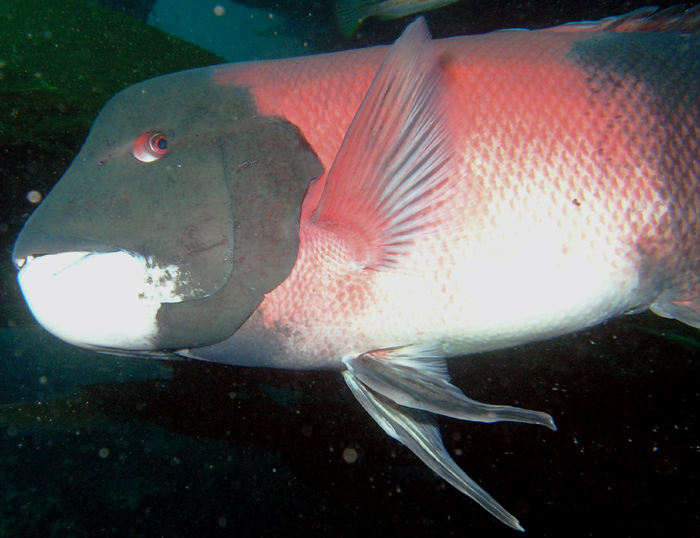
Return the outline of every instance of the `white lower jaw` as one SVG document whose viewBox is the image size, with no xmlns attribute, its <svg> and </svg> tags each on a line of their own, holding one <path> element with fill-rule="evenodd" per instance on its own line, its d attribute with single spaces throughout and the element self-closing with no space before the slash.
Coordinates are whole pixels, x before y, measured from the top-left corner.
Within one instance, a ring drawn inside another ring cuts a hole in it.
<svg viewBox="0 0 700 538">
<path fill-rule="evenodd" d="M 30 309 L 37 320 L 44 328 L 62 340 L 81 347 L 104 347 L 125 350 L 147 350 L 156 348 L 153 343 L 158 331 L 156 316 L 162 302 L 181 302 L 183 297 L 175 293 L 180 274 L 176 266 L 161 267 L 140 256 L 121 251 L 104 253 L 69 252 L 26 259 L 18 275 L 19 284 Z"/>
</svg>

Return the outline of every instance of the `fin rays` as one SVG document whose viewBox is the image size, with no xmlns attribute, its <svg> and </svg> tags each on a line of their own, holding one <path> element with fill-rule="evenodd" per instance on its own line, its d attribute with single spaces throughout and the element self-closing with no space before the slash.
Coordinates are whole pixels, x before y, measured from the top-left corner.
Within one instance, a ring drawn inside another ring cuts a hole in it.
<svg viewBox="0 0 700 538">
<path fill-rule="evenodd" d="M 382 394 L 398 404 L 458 419 L 486 423 L 507 421 L 540 425 L 556 430 L 553 420 L 548 414 L 514 407 L 483 404 L 467 398 L 461 390 L 435 374 L 422 368 L 419 362 L 412 364 L 405 360 L 400 362 L 366 353 L 354 359 L 345 360 L 350 372 L 362 383 L 374 391 Z"/>
<path fill-rule="evenodd" d="M 343 361 L 349 369 L 343 372 L 346 383 L 360 403 L 385 432 L 408 448 L 436 473 L 460 491 L 470 497 L 502 522 L 517 530 L 524 530 L 516 519 L 459 468 L 444 447 L 437 424 L 430 413 L 466 420 L 481 422 L 508 421 L 542 425 L 556 431 L 553 420 L 548 414 L 514 407 L 488 405 L 467 398 L 460 389 L 449 383 L 445 361 L 431 356 L 424 358 L 415 356 L 410 358 L 411 351 L 419 351 L 419 347 L 410 347 L 366 353 L 355 358 L 348 358 Z"/>
<path fill-rule="evenodd" d="M 429 413 L 399 406 L 390 400 L 372 392 L 348 371 L 343 372 L 346 382 L 355 396 L 363 407 L 391 437 L 402 443 L 424 462 L 428 467 L 460 491 L 474 500 L 498 519 L 515 530 L 524 531 L 516 518 L 509 513 L 482 488 L 465 474 L 449 455 L 444 446 L 436 422 Z"/>
<path fill-rule="evenodd" d="M 375 77 L 345 136 L 328 176 L 322 197 L 312 220 L 316 225 L 334 231 L 350 244 L 362 244 L 361 252 L 366 253 L 366 259 L 355 260 L 363 266 L 384 270 L 397 268 L 401 258 L 413 245 L 418 234 L 435 219 L 441 203 L 448 195 L 448 167 L 453 155 L 450 129 L 446 111 L 446 93 L 440 61 L 424 20 L 420 17 L 404 33 L 392 48 Z"/>
</svg>

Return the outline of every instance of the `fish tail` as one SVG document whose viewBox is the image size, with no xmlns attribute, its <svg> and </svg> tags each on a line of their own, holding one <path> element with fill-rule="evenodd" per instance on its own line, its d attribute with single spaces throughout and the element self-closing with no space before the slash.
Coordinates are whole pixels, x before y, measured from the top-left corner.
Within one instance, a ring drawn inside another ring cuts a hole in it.
<svg viewBox="0 0 700 538">
<path fill-rule="evenodd" d="M 341 29 L 345 37 L 351 37 L 356 31 L 363 20 L 370 15 L 368 8 L 368 2 L 365 0 L 337 0 L 336 5 L 336 15 Z"/>
</svg>

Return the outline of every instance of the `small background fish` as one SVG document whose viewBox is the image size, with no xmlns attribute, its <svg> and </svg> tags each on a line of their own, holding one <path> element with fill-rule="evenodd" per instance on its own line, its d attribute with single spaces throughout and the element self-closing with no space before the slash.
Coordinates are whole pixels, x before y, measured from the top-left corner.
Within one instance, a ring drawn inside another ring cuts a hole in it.
<svg viewBox="0 0 700 538">
<path fill-rule="evenodd" d="M 336 8 L 339 23 L 344 34 L 349 37 L 353 35 L 363 20 L 372 17 L 376 17 L 380 19 L 392 19 L 404 17 L 413 14 L 437 9 L 455 3 L 460 0 L 338 0 Z"/>
</svg>

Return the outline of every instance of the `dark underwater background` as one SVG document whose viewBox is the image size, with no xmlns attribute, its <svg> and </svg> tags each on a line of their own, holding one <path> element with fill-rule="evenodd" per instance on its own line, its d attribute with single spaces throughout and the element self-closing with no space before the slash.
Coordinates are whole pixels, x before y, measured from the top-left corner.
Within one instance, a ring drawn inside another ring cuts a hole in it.
<svg viewBox="0 0 700 538">
<path fill-rule="evenodd" d="M 354 399 L 338 373 L 248 369 L 185 361 L 173 363 L 103 356 L 70 347 L 40 329 L 27 310 L 17 286 L 10 256 L 14 239 L 34 207 L 26 196 L 32 190 L 46 195 L 75 156 L 99 110 L 112 95 L 127 85 L 161 74 L 222 62 L 298 55 L 393 43 L 413 17 L 388 21 L 367 20 L 352 38 L 343 37 L 334 20 L 332 0 L 241 0 L 237 6 L 229 1 L 158 0 L 0 0 L 0 537 L 283 537 L 464 536 L 513 537 L 517 534 L 438 478 L 407 450 L 384 434 Z M 556 340 L 454 360 L 450 363 L 453 382 L 472 398 L 489 403 L 516 405 L 551 413 L 560 430 L 508 423 L 487 425 L 441 419 L 444 442 L 459 465 L 522 522 L 530 537 L 634 537 L 649 533 L 683 537 L 700 536 L 700 331 L 644 313 Z M 674 2 L 465 0 L 425 14 L 434 37 L 487 32 L 503 28 L 540 28 L 573 21 L 598 19 L 652 4 L 667 7 Z M 225 17 L 211 17 L 217 3 L 226 9 Z"/>
</svg>

